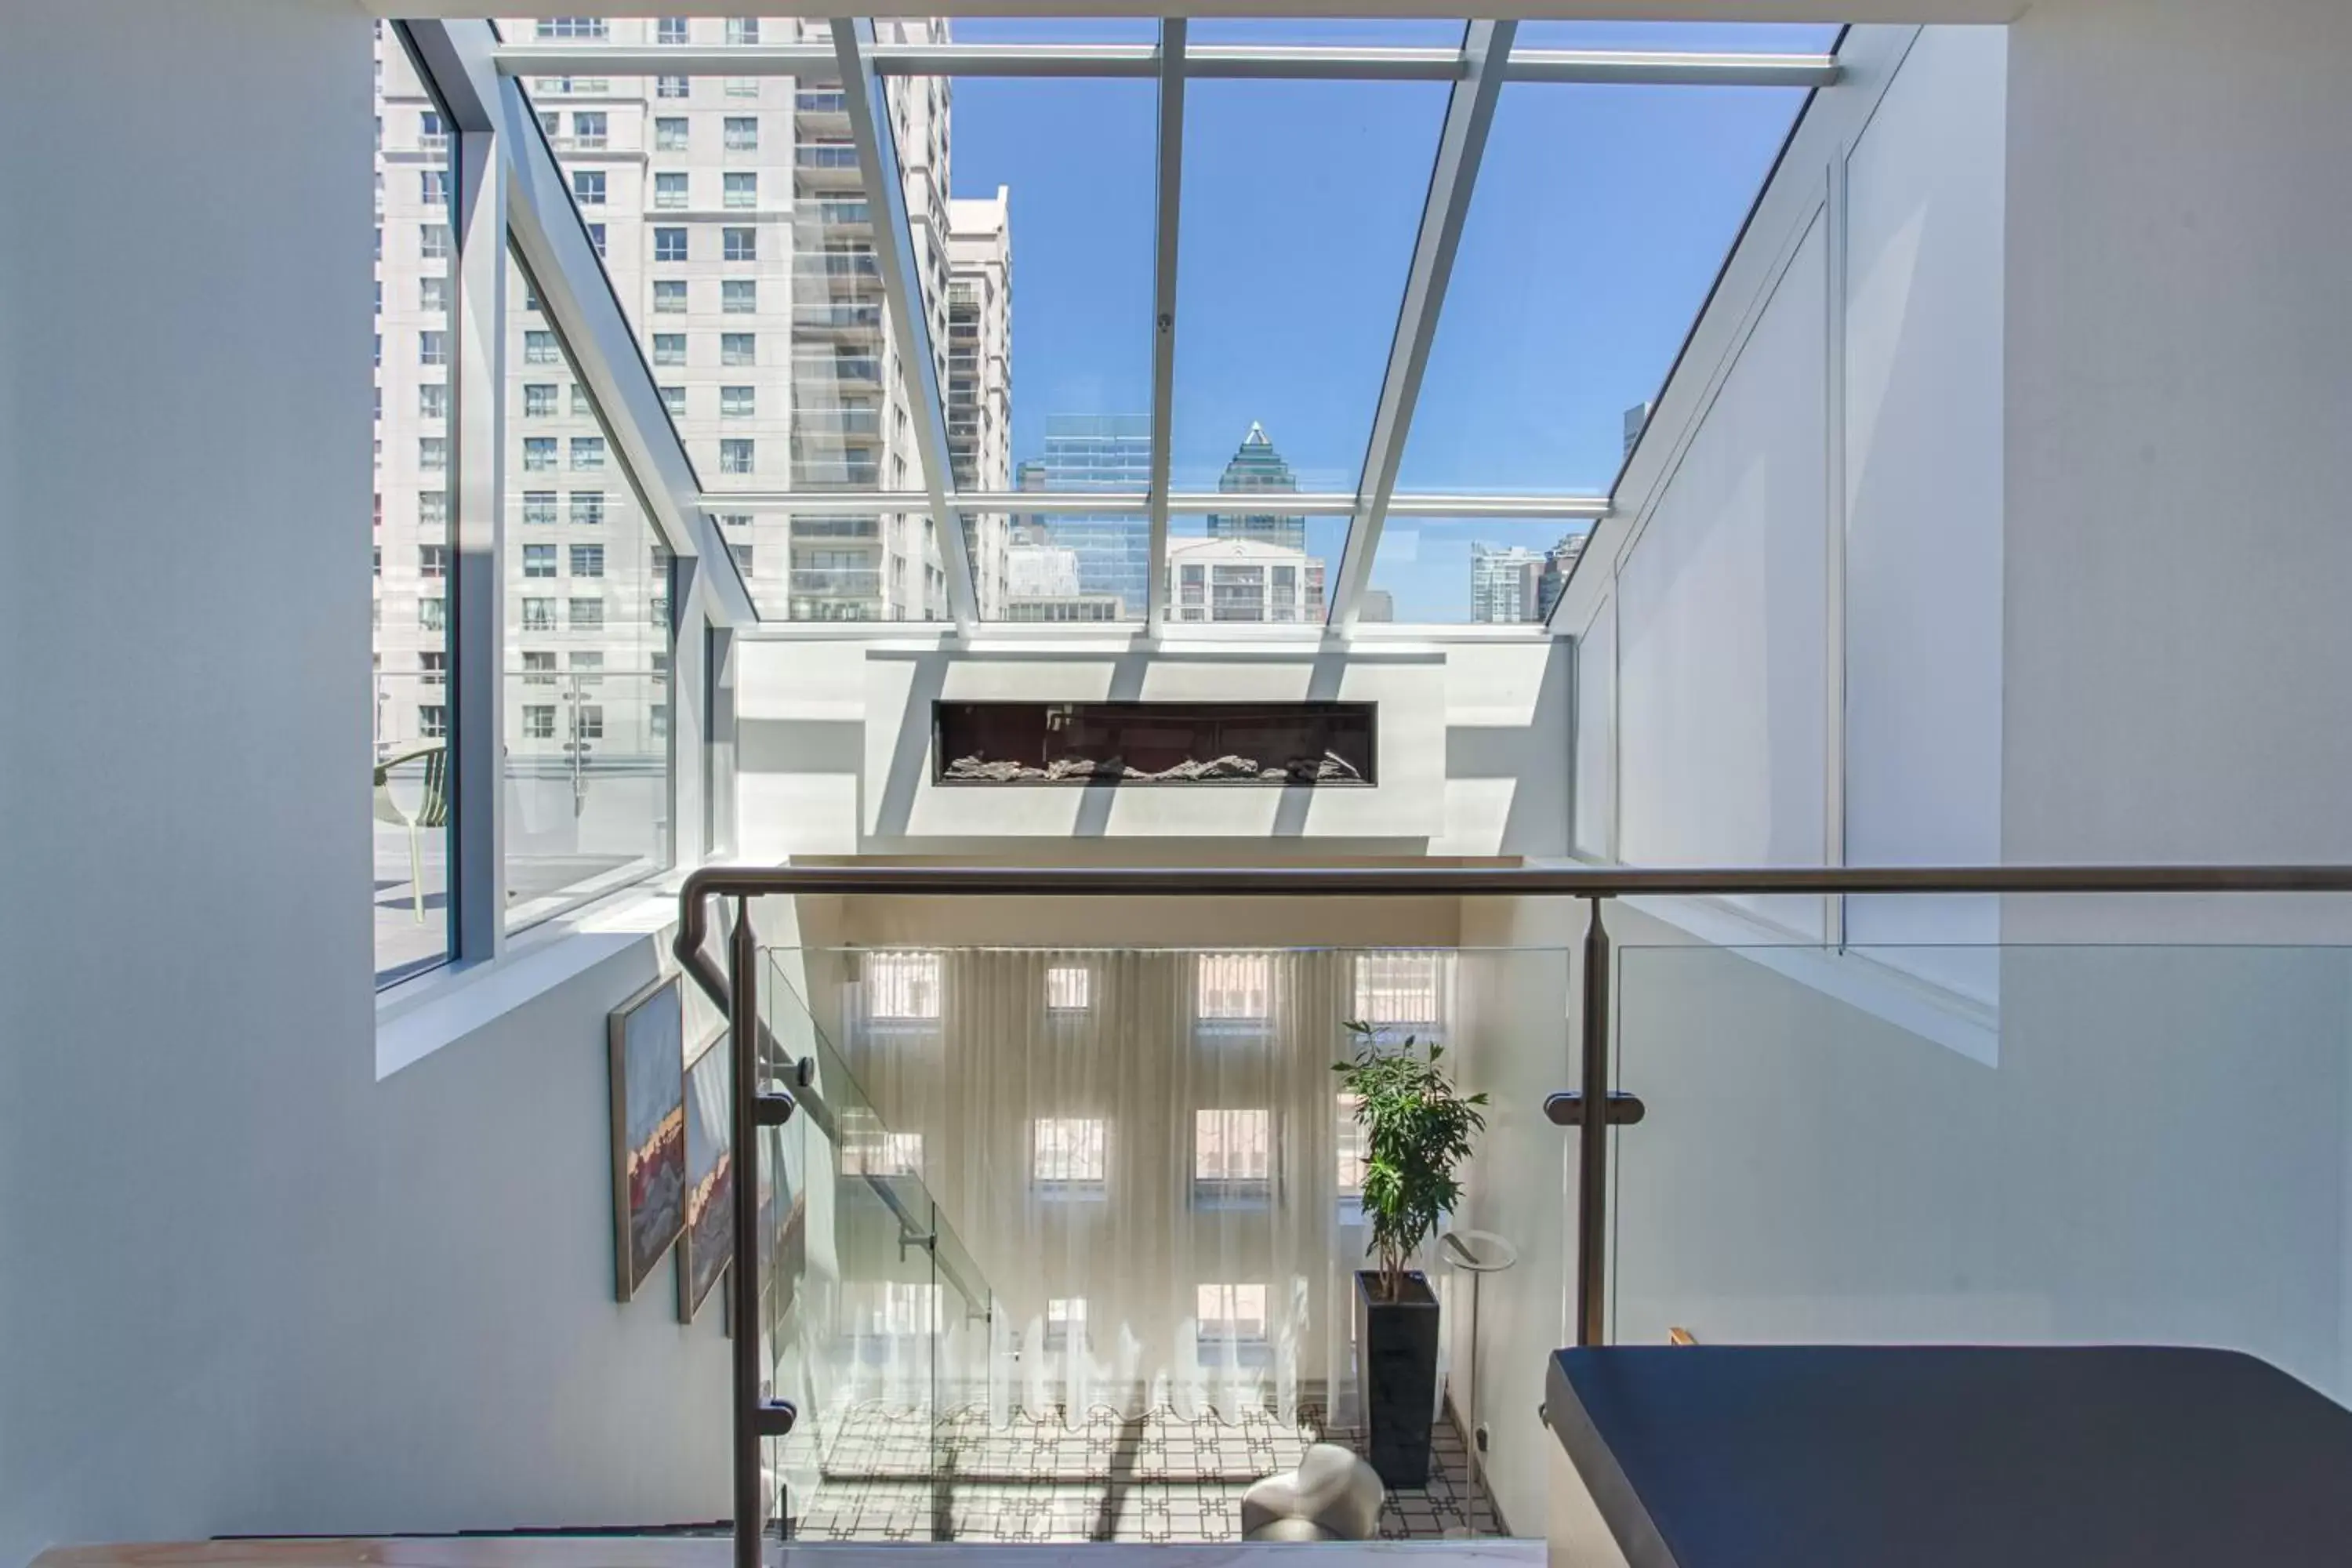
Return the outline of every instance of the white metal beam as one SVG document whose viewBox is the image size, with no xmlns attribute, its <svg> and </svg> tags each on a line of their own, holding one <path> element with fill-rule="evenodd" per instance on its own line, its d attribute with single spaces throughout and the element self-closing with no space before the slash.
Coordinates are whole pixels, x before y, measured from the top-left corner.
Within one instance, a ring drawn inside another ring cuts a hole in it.
<svg viewBox="0 0 2352 1568">
<path fill-rule="evenodd" d="M 1150 462 L 1148 490 L 1149 527 L 1146 631 L 1156 637 L 1166 624 L 1169 593 L 1167 563 L 1172 452 L 1172 404 L 1181 181 L 1187 24 L 1183 18 L 1167 18 L 1160 23 L 1156 184 L 1156 223 Z"/>
<path fill-rule="evenodd" d="M 1503 82 L 1499 68 L 1509 56 L 1517 24 L 1509 21 L 1471 22 L 1462 50 L 1464 74 L 1452 89 L 1404 290 L 1395 333 L 1327 624 L 1343 630 L 1353 626 L 1390 504 L 1428 357 Z"/>
<path fill-rule="evenodd" d="M 948 503 L 954 479 L 939 367 L 934 352 L 887 95 L 867 56 L 875 38 L 870 18 L 834 20 L 835 60 L 870 211 L 875 215 L 872 243 L 909 405 L 909 421 L 924 485 L 925 508 L 933 522 L 953 621 L 966 634 L 978 619 L 977 598 L 961 518 Z"/>
<path fill-rule="evenodd" d="M 1528 495 L 1422 492 L 1392 494 L 1386 513 L 1391 517 L 1595 520 L 1611 515 L 1612 500 L 1606 495 L 1531 494 Z M 923 510 L 930 499 L 924 491 L 747 491 L 709 492 L 699 499 L 711 511 L 777 514 L 875 514 Z M 951 511 L 1057 515 L 1132 514 L 1149 518 L 1154 502 L 1149 490 L 1089 491 L 956 490 L 946 497 Z M 1281 495 L 1281 510 L 1291 515 L 1351 516 L 1358 500 L 1352 492 L 1290 492 Z M 1235 504 L 1230 492 L 1171 490 L 1164 499 L 1170 515 L 1192 515 L 1231 511 Z"/>
<path fill-rule="evenodd" d="M 506 547 L 505 543 L 506 246 L 508 174 L 499 130 L 465 129 L 454 136 L 457 199 L 454 365 L 451 371 L 455 468 L 449 666 L 454 822 L 448 890 L 456 913 L 452 957 L 481 963 L 499 956 L 506 940 L 506 859 L 501 852 L 504 796 Z"/>
<path fill-rule="evenodd" d="M 1813 87 L 1836 81 L 1839 63 L 1829 55 L 1665 51 L 1525 50 L 1503 66 L 1505 79 L 1557 83 Z M 497 69 L 507 76 L 568 75 L 589 69 L 613 75 L 799 76 L 833 69 L 835 51 L 824 45 L 698 46 L 514 45 L 496 49 Z M 983 44 L 877 42 L 865 55 L 876 76 L 1081 77 L 1152 79 L 1162 77 L 1163 48 L 1154 44 Z M 1459 81 L 1466 69 L 1462 51 L 1444 47 L 1177 44 L 1178 64 L 1184 76 L 1203 79 L 1338 79 Z"/>
</svg>

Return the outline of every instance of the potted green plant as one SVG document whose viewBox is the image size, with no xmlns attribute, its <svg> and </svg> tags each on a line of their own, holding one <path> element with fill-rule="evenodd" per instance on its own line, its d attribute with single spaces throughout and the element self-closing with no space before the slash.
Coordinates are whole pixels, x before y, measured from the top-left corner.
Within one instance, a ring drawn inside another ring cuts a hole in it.
<svg viewBox="0 0 2352 1568">
<path fill-rule="evenodd" d="M 1461 1195 L 1456 1172 L 1485 1124 L 1486 1094 L 1461 1095 L 1440 1063 L 1444 1047 L 1410 1036 L 1394 1047 L 1372 1025 L 1348 1019 L 1353 1055 L 1335 1067 L 1345 1092 L 1355 1098 L 1355 1119 L 1366 1132 L 1361 1201 L 1379 1268 L 1356 1272 L 1355 1303 L 1360 1393 L 1368 1417 L 1370 1462 L 1388 1486 L 1423 1487 L 1428 1478 L 1439 1337 L 1438 1302 L 1424 1274 L 1405 1266 Z"/>
</svg>

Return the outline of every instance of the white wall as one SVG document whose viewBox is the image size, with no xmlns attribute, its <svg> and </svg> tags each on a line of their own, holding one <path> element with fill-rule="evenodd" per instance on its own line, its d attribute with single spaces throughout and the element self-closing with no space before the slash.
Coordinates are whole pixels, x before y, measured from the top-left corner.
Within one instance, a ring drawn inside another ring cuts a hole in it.
<svg viewBox="0 0 2352 1568">
<path fill-rule="evenodd" d="M 748 638 L 738 643 L 740 838 L 747 860 L 858 853 L 981 854 L 1164 860 L 1181 837 L 1184 858 L 1319 858 L 1357 854 L 1558 856 L 1567 848 L 1569 658 L 1555 641 L 1381 643 L 1341 654 L 1223 648 L 1140 653 L 1071 641 L 991 644 L 951 660 L 932 638 L 875 646 L 862 639 Z M 1028 689 L 1086 695 L 1199 695 L 1212 679 L 1239 691 L 1297 689 L 1298 696 L 1358 695 L 1392 704 L 1410 750 L 1382 760 L 1384 783 L 1368 791 L 1217 791 L 1220 812 L 1178 816 L 1168 803 L 1202 792 L 1091 791 L 947 792 L 1003 816 L 1001 832 L 971 832 L 980 819 L 932 822 L 913 813 L 927 768 L 931 702 L 955 666 L 1018 668 Z M 1041 839 L 1038 813 L 1049 813 L 1055 833 Z M 1391 816 L 1383 800 L 1408 802 Z"/>
<path fill-rule="evenodd" d="M 2005 35 L 2000 28 L 1932 28 L 1922 33 L 1846 161 L 1843 372 L 1843 858 L 1853 865 L 1992 864 L 2000 858 L 2002 441 L 2000 413 Z M 2000 938 L 1995 900 L 1890 899 L 1847 900 L 1846 935 L 1853 943 L 1993 943 Z M 1991 955 L 1907 954 L 1909 966 L 1988 1001 L 1996 987 Z"/>
<path fill-rule="evenodd" d="M 2006 659 L 2003 849 L 2011 859 L 2324 861 L 2352 860 L 2352 616 L 2345 613 L 2352 544 L 2343 516 L 2352 481 L 2352 100 L 2342 89 L 2352 46 L 2352 9 L 2317 0 L 2255 0 L 2218 9 L 2182 0 L 2142 0 L 2119 26 L 2111 6 L 2043 0 L 2013 29 L 2011 54 L 2006 402 Z M 2266 910 L 2238 904 L 2121 910 L 2013 909 L 2027 932 L 2133 929 L 2186 917 L 2197 932 L 2301 940 L 2352 934 L 2352 918 L 2297 900 Z"/>
<path fill-rule="evenodd" d="M 1846 80 L 1817 95 L 1628 468 L 1616 518 L 1601 527 L 1562 612 L 1570 625 L 1589 619 L 1580 680 L 1578 849 L 1637 864 L 1981 863 L 1999 856 L 2001 689 L 2001 212 L 2004 44 L 1999 29 L 1864 27 L 1848 37 Z M 1986 942 L 1998 932 L 1990 906 L 1854 902 L 1849 936 L 1863 942 Z M 1748 900 L 1749 910 L 1807 938 L 1827 935 L 1832 912 L 1818 900 Z M 1990 988 L 1975 967 L 1951 963 L 1933 977 L 1967 989 Z"/>
<path fill-rule="evenodd" d="M 1827 246 L 1819 224 L 1809 226 L 1754 331 L 1618 576 L 1618 716 L 1620 855 L 1635 864 L 1819 865 L 1825 858 L 1825 506 L 1822 454 L 1826 336 L 1822 279 Z M 1794 929 L 1819 933 L 1820 901 L 1779 900 L 1764 906 Z"/>
<path fill-rule="evenodd" d="M 371 1347 L 337 1329 L 367 1312 L 346 1279 L 323 1268 L 369 1207 L 373 1150 L 351 1140 L 373 1082 L 368 832 L 370 24 L 350 5 L 272 0 L 170 8 L 120 0 L 29 0 L 11 6 L 0 61 L 0 133 L 28 154 L 0 161 L 0 208 L 39 218 L 0 225 L 0 681 L 7 715 L 0 835 L 0 1563 L 58 1539 L 203 1533 L 268 1518 L 281 1477 L 334 1429 L 364 1418 L 339 1392 Z M 198 125 L 236 177 L 225 184 L 172 151 Z"/>
<path fill-rule="evenodd" d="M 0 61 L 0 134 L 33 154 L 0 160 L 0 208 L 38 219 L 0 224 L 0 1564 L 60 1541 L 707 1519 L 725 1510 L 723 1347 L 713 1322 L 680 1331 L 659 1295 L 613 1304 L 603 1012 L 654 972 L 653 937 L 622 939 L 546 1000 L 379 1083 L 369 905 L 370 79 L 369 19 L 342 0 L 226 0 L 195 8 L 108 0 L 26 0 L 9 7 Z M 171 153 L 193 126 L 229 156 L 234 188 Z"/>
</svg>

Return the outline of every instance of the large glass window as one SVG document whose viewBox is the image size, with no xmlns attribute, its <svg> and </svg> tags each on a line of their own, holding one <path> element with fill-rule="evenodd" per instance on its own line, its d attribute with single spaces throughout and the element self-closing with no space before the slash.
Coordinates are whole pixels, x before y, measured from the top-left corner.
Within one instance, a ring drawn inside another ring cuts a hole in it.
<svg viewBox="0 0 2352 1568">
<path fill-rule="evenodd" d="M 539 399 L 521 377 L 538 345 L 544 362 L 570 365 L 555 326 L 534 309 L 535 293 L 519 262 L 510 260 L 509 416 L 534 431 L 515 438 L 520 461 L 509 464 L 503 829 L 509 930 L 536 922 L 667 867 L 672 860 L 672 776 L 669 742 L 670 561 L 625 468 L 616 465 L 599 412 L 576 376 L 573 400 Z"/>
<path fill-rule="evenodd" d="M 597 203 L 593 188 L 580 191 L 589 218 L 608 227 L 606 270 L 654 368 L 680 438 L 706 490 L 918 492 L 925 489 L 908 395 L 887 321 L 872 223 L 839 82 L 828 73 L 795 79 L 609 78 L 612 94 L 643 109 L 605 110 L 615 150 L 644 139 L 643 174 L 616 166 Z M 747 510 L 735 542 L 777 566 L 750 586 L 763 616 L 924 621 L 947 615 L 946 572 L 929 511 L 885 515 L 865 507 L 859 537 L 843 538 L 820 519 L 810 533 L 792 513 Z M 926 300 L 944 300 L 947 225 L 943 195 L 925 206 Z M 944 145 L 946 120 L 923 93 L 902 107 L 900 144 Z M 1149 192 L 1115 197 L 1143 218 L 1127 270 L 1140 311 L 1149 309 Z M 1111 84 L 1144 106 L 1126 178 L 1149 186 L 1150 87 Z M 762 17 L 762 43 L 831 42 L 829 23 Z M 679 35 L 656 17 L 612 23 L 616 46 L 675 42 Z M 1143 382 L 1149 334 L 1131 323 L 1133 382 Z M 1076 181 L 1064 200 L 1077 206 L 1109 198 Z M 721 36 L 717 20 L 691 24 L 706 43 Z M 929 24 L 883 22 L 885 34 L 928 29 Z M 1065 140 L 1082 140 L 1086 123 L 1065 117 Z M 1018 136 L 1008 121 L 997 140 Z"/>
<path fill-rule="evenodd" d="M 936 353 L 954 483 L 959 489 L 1143 492 L 1149 481 L 1157 92 L 1149 81 L 975 79 L 893 80 L 899 163 Z M 980 616 L 992 621 L 1139 621 L 1148 610 L 1149 526 L 1138 513 L 977 515 L 965 521 Z"/>
<path fill-rule="evenodd" d="M 1204 80 L 1187 86 L 1172 437 L 1174 487 L 1192 491 L 1229 489 L 1255 430 L 1279 453 L 1292 489 L 1352 494 L 1359 483 L 1449 93 L 1440 82 Z"/>
<path fill-rule="evenodd" d="M 374 171 L 382 205 L 376 263 L 375 466 L 372 526 L 375 551 L 373 715 L 373 903 L 376 984 L 386 985 L 446 961 L 454 942 L 449 848 L 455 801 L 448 740 L 448 542 L 449 275 L 456 181 L 453 158 L 438 110 L 394 29 L 379 28 L 375 44 L 378 138 Z"/>
<path fill-rule="evenodd" d="M 1451 493 L 1607 493 L 1807 95 L 1801 88 L 1576 85 L 1513 81 L 1502 89 L 1399 475 L 1399 489 Z M 1824 49 L 1836 29 L 1701 25 L 1528 24 L 1519 29 L 1515 48 Z"/>
</svg>

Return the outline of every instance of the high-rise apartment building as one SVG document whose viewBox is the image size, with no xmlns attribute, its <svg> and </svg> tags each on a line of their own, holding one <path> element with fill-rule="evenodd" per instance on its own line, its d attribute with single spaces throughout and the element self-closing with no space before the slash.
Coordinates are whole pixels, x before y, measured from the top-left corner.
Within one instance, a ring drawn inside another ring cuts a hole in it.
<svg viewBox="0 0 2352 1568">
<path fill-rule="evenodd" d="M 1148 415 L 1048 415 L 1045 422 L 1043 455 L 1022 461 L 1019 489 L 1059 492 L 1141 492 L 1148 489 L 1150 475 L 1151 422 Z M 1034 520 L 1045 539 L 1076 553 L 1081 595 L 1092 599 L 1114 595 L 1120 603 L 1117 618 L 1141 618 L 1147 604 L 1151 574 L 1149 530 L 1135 514 L 1093 516 L 1052 514 Z"/>
<path fill-rule="evenodd" d="M 1590 537 L 1589 531 L 1566 534 L 1548 553 L 1536 577 L 1534 603 L 1529 619 L 1539 622 L 1548 621 Z"/>
<path fill-rule="evenodd" d="M 1478 623 L 1518 623 L 1531 618 L 1533 585 L 1547 559 L 1544 552 L 1521 545 L 1498 545 L 1475 541 L 1470 546 L 1470 619 Z"/>
<path fill-rule="evenodd" d="M 1000 185 L 992 198 L 950 200 L 949 210 L 948 367 L 943 395 L 954 480 L 959 489 L 1003 491 L 1011 486 L 1011 248 L 1008 188 Z M 980 616 L 984 621 L 1004 618 L 1011 528 L 1004 516 L 981 516 L 963 519 Z"/>
<path fill-rule="evenodd" d="M 923 488 L 908 412 L 910 387 L 888 331 L 869 211 L 839 83 L 821 77 L 579 74 L 531 76 L 524 84 L 706 492 L 838 491 L 839 510 L 793 514 L 713 506 L 738 566 L 763 615 L 781 619 L 930 619 L 948 614 L 940 542 L 929 513 L 884 513 L 858 503 L 859 493 Z M 446 133 L 395 41 L 378 42 L 383 224 L 379 270 L 382 348 L 378 550 L 386 585 L 378 663 L 405 672 L 429 653 L 433 571 L 446 571 L 446 487 L 429 463 L 446 453 L 446 390 L 431 391 L 414 372 L 446 375 L 415 355 L 447 351 L 447 328 L 422 322 L 447 299 L 447 216 L 424 213 L 436 194 L 424 175 L 448 169 Z M 615 458 L 589 468 L 604 433 L 548 322 L 532 320 L 521 282 L 509 351 L 509 664 L 539 674 L 581 600 L 583 630 L 595 629 L 588 598 L 604 597 L 604 626 L 667 600 L 667 563 L 615 539 L 614 510 L 636 511 Z M 950 388 L 952 227 L 948 197 L 948 97 L 942 79 L 904 79 L 889 94 L 921 288 L 944 392 Z M 508 19 L 504 35 L 538 43 L 702 47 L 830 40 L 827 25 L 786 18 Z M 1009 246 L 1002 192 L 987 211 L 974 328 L 986 339 L 969 400 L 981 429 L 969 457 L 1003 481 L 1008 427 Z M 886 38 L 945 37 L 943 20 L 881 22 Z M 593 592 L 570 583 L 573 562 L 604 574 Z"/>
<path fill-rule="evenodd" d="M 1169 549 L 1170 619 L 1180 622 L 1274 623 L 1307 622 L 1319 617 L 1319 607 L 1310 596 L 1307 559 L 1302 550 L 1266 540 L 1241 537 L 1208 537 L 1171 540 Z"/>
<path fill-rule="evenodd" d="M 1654 405 L 1646 401 L 1629 407 L 1623 412 L 1622 423 L 1622 452 L 1625 457 L 1630 457 L 1641 438 Z"/>
</svg>

